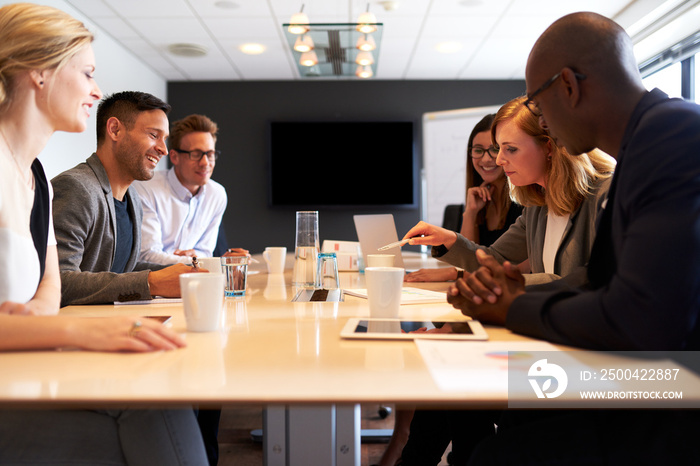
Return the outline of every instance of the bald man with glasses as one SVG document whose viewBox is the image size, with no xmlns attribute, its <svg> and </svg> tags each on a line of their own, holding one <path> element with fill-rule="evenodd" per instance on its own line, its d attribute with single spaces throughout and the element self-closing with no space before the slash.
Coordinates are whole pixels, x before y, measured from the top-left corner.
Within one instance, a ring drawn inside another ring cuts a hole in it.
<svg viewBox="0 0 700 466">
<path fill-rule="evenodd" d="M 556 283 L 525 288 L 517 268 L 480 253 L 481 268 L 457 281 L 448 291 L 448 301 L 465 314 L 483 322 L 502 325 L 515 332 L 561 344 L 597 350 L 668 351 L 667 356 L 696 368 L 700 363 L 694 352 L 700 349 L 700 151 L 700 106 L 680 99 L 671 99 L 659 89 L 647 91 L 642 82 L 629 37 L 617 23 L 595 13 L 571 13 L 555 22 L 539 37 L 530 54 L 526 68 L 527 106 L 556 140 L 576 155 L 598 147 L 618 160 L 605 208 L 601 212 L 586 277 L 565 277 Z M 497 434 L 479 447 L 469 464 L 699 464 L 700 450 L 695 431 L 700 423 L 698 410 L 597 410 L 553 411 L 506 411 Z"/>
</svg>

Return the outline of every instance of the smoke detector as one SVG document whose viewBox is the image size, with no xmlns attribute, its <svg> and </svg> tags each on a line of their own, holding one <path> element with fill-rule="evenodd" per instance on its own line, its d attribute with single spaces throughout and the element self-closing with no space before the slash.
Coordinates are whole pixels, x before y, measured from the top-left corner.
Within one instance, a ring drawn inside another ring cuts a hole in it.
<svg viewBox="0 0 700 466">
<path fill-rule="evenodd" d="M 384 10 L 387 11 L 392 11 L 398 9 L 400 2 L 396 0 L 386 0 L 382 1 L 377 2 L 383 6 Z"/>
<path fill-rule="evenodd" d="M 172 54 L 177 56 L 188 57 L 201 57 L 207 55 L 208 51 L 205 47 L 197 44 L 189 43 L 176 43 L 168 46 L 168 51 Z"/>
</svg>

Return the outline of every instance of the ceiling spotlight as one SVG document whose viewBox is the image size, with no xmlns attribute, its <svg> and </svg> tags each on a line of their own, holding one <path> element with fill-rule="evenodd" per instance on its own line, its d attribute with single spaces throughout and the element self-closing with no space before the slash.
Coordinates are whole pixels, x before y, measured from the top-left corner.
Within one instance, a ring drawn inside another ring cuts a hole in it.
<svg viewBox="0 0 700 466">
<path fill-rule="evenodd" d="M 362 51 L 357 54 L 357 56 L 355 62 L 359 65 L 364 66 L 368 66 L 373 64 L 374 62 L 373 56 L 371 52 Z"/>
<path fill-rule="evenodd" d="M 310 67 L 318 64 L 318 59 L 316 54 L 313 50 L 306 52 L 302 53 L 299 64 L 300 63 L 303 67 L 304 66 Z"/>
<path fill-rule="evenodd" d="M 371 66 L 358 66 L 356 70 L 355 75 L 359 78 L 369 78 L 373 76 L 373 72 Z"/>
<path fill-rule="evenodd" d="M 250 55 L 258 55 L 263 53 L 267 49 L 264 45 L 256 43 L 247 43 L 242 45 L 238 48 L 242 53 Z"/>
<path fill-rule="evenodd" d="M 309 35 L 300 35 L 296 40 L 293 48 L 298 52 L 307 52 L 314 49 L 314 45 L 313 41 Z"/>
<path fill-rule="evenodd" d="M 293 14 L 290 20 L 289 24 L 288 31 L 293 34 L 305 34 L 309 29 L 309 20 L 307 15 L 303 13 L 304 5 L 302 5 L 300 12 Z"/>
<path fill-rule="evenodd" d="M 205 47 L 197 44 L 189 43 L 176 43 L 168 46 L 168 51 L 172 54 L 177 56 L 188 57 L 201 57 L 207 55 L 208 51 Z"/>
<path fill-rule="evenodd" d="M 365 34 L 359 37 L 356 44 L 356 48 L 362 51 L 372 51 L 376 49 L 376 43 L 374 39 L 371 35 Z"/>
</svg>

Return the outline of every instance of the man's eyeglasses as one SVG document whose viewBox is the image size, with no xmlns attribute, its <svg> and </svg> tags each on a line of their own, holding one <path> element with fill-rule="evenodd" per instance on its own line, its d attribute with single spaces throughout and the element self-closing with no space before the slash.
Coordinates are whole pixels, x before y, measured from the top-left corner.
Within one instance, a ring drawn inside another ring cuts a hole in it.
<svg viewBox="0 0 700 466">
<path fill-rule="evenodd" d="M 183 154 L 187 154 L 190 160 L 197 162 L 201 160 L 203 156 L 207 155 L 206 156 L 209 162 L 213 162 L 217 160 L 220 154 L 220 150 L 212 150 L 204 152 L 205 151 L 197 150 L 188 151 L 177 149 L 173 149 L 177 152 Z"/>
<path fill-rule="evenodd" d="M 474 159 L 479 159 L 483 157 L 487 153 L 491 158 L 495 159 L 498 154 L 498 149 L 493 146 L 489 146 L 488 148 L 484 148 L 479 146 L 471 148 L 471 157 Z"/>
<path fill-rule="evenodd" d="M 544 91 L 552 85 L 561 75 L 563 70 L 556 74 L 548 80 L 539 88 L 530 95 L 528 95 L 526 100 L 524 104 L 532 114 L 539 118 L 542 114 L 542 113 L 539 107 L 533 100 L 536 96 Z M 574 75 L 578 80 L 582 80 L 586 79 L 586 75 L 579 73 L 574 73 Z"/>
</svg>

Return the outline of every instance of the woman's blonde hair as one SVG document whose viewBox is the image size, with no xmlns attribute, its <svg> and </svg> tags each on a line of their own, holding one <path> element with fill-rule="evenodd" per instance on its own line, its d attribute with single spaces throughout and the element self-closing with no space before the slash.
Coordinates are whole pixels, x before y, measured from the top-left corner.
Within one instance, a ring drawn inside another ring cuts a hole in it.
<svg viewBox="0 0 700 466">
<path fill-rule="evenodd" d="M 11 101 L 16 76 L 23 71 L 59 69 L 85 46 L 91 43 L 94 37 L 84 24 L 63 11 L 51 7 L 26 3 L 15 3 L 0 8 L 0 111 L 5 110 Z"/>
<path fill-rule="evenodd" d="M 574 212 L 590 192 L 593 185 L 601 179 L 611 177 L 616 163 L 612 157 L 597 149 L 585 154 L 572 156 L 552 138 L 547 131 L 540 126 L 538 117 L 531 113 L 524 104 L 527 97 L 523 96 L 512 100 L 502 106 L 497 113 L 491 128 L 492 139 L 496 147 L 496 129 L 499 124 L 508 121 L 514 122 L 517 127 L 536 140 L 540 145 L 552 147 L 547 162 L 546 189 L 539 185 L 513 186 L 509 181 L 512 199 L 524 206 L 547 206 L 548 210 L 557 215 L 565 215 Z"/>
</svg>

